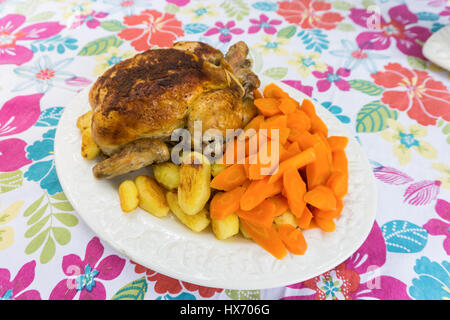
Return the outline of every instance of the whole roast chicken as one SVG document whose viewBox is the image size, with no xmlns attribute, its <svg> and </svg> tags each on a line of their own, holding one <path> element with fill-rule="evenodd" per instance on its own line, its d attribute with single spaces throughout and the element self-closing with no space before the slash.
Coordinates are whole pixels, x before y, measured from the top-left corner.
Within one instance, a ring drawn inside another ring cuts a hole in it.
<svg viewBox="0 0 450 320">
<path fill-rule="evenodd" d="M 93 171 L 95 177 L 107 179 L 130 172 L 151 164 L 169 160 L 170 154 L 167 144 L 174 129 L 187 128 L 192 132 L 195 121 L 201 121 L 203 132 L 209 129 L 217 129 L 225 136 L 225 130 L 241 128 L 255 115 L 256 111 L 253 101 L 253 90 L 260 86 L 259 78 L 251 71 L 251 61 L 247 58 L 248 48 L 244 42 L 239 42 L 231 46 L 225 56 L 218 50 L 203 42 L 176 42 L 171 48 L 148 50 L 118 64 L 106 71 L 93 85 L 89 94 L 89 101 L 93 111 L 91 129 L 93 138 L 103 153 L 109 157 L 95 165 Z"/>
</svg>

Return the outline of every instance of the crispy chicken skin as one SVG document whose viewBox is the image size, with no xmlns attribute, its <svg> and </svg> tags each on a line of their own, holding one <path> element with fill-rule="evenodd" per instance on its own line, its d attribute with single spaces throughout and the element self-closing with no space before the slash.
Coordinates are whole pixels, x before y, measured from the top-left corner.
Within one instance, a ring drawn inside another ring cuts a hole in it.
<svg viewBox="0 0 450 320">
<path fill-rule="evenodd" d="M 198 42 L 177 42 L 172 48 L 148 50 L 119 63 L 105 72 L 93 85 L 89 94 L 89 102 L 94 111 L 91 128 L 93 138 L 104 154 L 111 156 L 105 164 L 99 163 L 94 169 L 94 175 L 99 178 L 108 178 L 134 170 L 152 163 L 157 158 L 149 156 L 152 161 L 137 161 L 131 166 L 126 167 L 121 157 L 133 157 L 133 150 L 141 148 L 133 147 L 140 139 L 166 141 L 170 140 L 172 131 L 179 128 L 191 128 L 194 121 L 201 120 L 203 131 L 211 128 L 218 129 L 225 134 L 225 129 L 235 129 L 243 127 L 256 112 L 253 102 L 252 91 L 259 86 L 259 79 L 250 70 L 251 62 L 247 59 L 248 49 L 243 41 L 233 45 L 225 57 L 220 51 L 204 43 Z M 165 147 L 154 142 L 151 149 L 156 146 Z M 139 152 L 139 158 L 148 153 L 148 149 L 146 153 Z M 126 152 L 119 151 L 128 147 Z"/>
</svg>

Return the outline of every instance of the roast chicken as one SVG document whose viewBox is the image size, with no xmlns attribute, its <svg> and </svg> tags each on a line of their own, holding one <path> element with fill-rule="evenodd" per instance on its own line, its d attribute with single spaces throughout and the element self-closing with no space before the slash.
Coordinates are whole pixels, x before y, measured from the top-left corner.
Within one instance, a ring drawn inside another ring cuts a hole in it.
<svg viewBox="0 0 450 320">
<path fill-rule="evenodd" d="M 218 129 L 224 136 L 226 129 L 242 128 L 255 115 L 256 111 L 253 101 L 253 91 L 261 85 L 258 78 L 251 70 L 251 60 L 247 58 L 248 48 L 244 42 L 238 42 L 231 47 L 225 56 L 218 50 L 203 42 L 176 42 L 171 48 L 148 50 L 118 64 L 106 71 L 94 84 L 89 93 L 89 101 L 93 111 L 91 129 L 93 138 L 107 158 L 95 165 L 93 171 L 95 177 L 108 179 L 152 164 L 169 160 L 170 154 L 167 144 L 174 129 L 186 128 L 192 131 L 195 121 L 201 121 L 203 132 L 209 129 Z"/>
</svg>

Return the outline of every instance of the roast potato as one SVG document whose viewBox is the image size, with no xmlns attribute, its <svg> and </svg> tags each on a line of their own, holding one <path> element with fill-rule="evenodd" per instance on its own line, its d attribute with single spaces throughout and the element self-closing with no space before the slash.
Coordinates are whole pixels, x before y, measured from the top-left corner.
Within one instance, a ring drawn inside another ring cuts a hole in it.
<svg viewBox="0 0 450 320">
<path fill-rule="evenodd" d="M 274 218 L 274 222 L 276 226 L 284 224 L 288 224 L 294 226 L 292 227 L 296 227 L 298 226 L 297 223 L 296 218 L 294 214 L 288 210 L 279 216 Z"/>
<path fill-rule="evenodd" d="M 80 130 L 82 132 L 88 128 L 92 127 L 91 126 L 92 119 L 93 115 L 93 110 L 91 110 L 80 116 L 77 120 L 77 126 Z"/>
<path fill-rule="evenodd" d="M 152 167 L 154 176 L 157 181 L 164 187 L 169 190 L 178 188 L 180 181 L 180 170 L 179 166 L 171 162 L 163 162 L 165 163 L 155 164 Z"/>
<path fill-rule="evenodd" d="M 239 217 L 234 213 L 223 219 L 212 219 L 212 229 L 217 239 L 222 240 L 228 239 L 229 238 L 239 233 Z"/>
<path fill-rule="evenodd" d="M 186 215 L 181 208 L 178 203 L 178 197 L 176 192 L 172 191 L 168 191 L 166 194 L 166 199 L 170 209 L 177 218 L 190 229 L 195 232 L 200 232 L 206 228 L 210 224 L 210 220 L 208 217 L 208 211 L 205 209 L 199 210 L 201 211 L 194 215 Z"/>
<path fill-rule="evenodd" d="M 91 130 L 90 126 L 83 131 L 82 136 L 81 151 L 81 155 L 86 159 L 91 160 L 97 157 L 100 153 L 100 149 L 99 147 L 92 138 Z"/>
<path fill-rule="evenodd" d="M 178 202 L 183 212 L 189 215 L 193 215 L 201 211 L 209 199 L 211 192 L 210 188 L 211 174 L 211 166 L 209 160 L 201 154 L 197 152 L 190 152 L 183 157 L 183 160 L 180 166 L 180 183 L 178 187 Z"/>
<path fill-rule="evenodd" d="M 169 211 L 169 209 L 163 189 L 159 185 L 154 179 L 148 176 L 144 175 L 140 175 L 135 178 L 135 183 L 138 191 L 139 199 L 139 207 L 157 217 L 163 217 L 167 215 Z"/>
<path fill-rule="evenodd" d="M 121 207 L 124 212 L 130 212 L 137 208 L 139 201 L 138 190 L 135 183 L 131 180 L 124 180 L 120 185 L 118 190 L 120 202 Z"/>
</svg>

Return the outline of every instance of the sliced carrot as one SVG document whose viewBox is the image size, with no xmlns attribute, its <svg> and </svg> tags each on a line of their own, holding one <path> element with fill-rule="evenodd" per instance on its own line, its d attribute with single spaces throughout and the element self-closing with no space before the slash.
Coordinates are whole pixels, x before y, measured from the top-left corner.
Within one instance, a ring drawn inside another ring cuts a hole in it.
<svg viewBox="0 0 450 320">
<path fill-rule="evenodd" d="M 279 87 L 275 84 L 274 83 L 270 83 L 264 88 L 263 93 L 264 97 L 267 98 L 281 98 L 288 97 L 290 96 Z"/>
<path fill-rule="evenodd" d="M 314 217 L 313 222 L 321 229 L 326 232 L 333 232 L 335 229 L 335 223 L 333 219 L 328 219 L 316 217 Z"/>
<path fill-rule="evenodd" d="M 309 132 L 305 129 L 297 128 L 293 128 L 295 129 L 291 129 L 290 136 L 289 134 L 288 140 L 293 142 L 297 142 L 302 150 L 313 147 L 316 143 L 317 141 L 310 132 Z"/>
<path fill-rule="evenodd" d="M 348 175 L 348 160 L 345 151 L 341 150 L 340 150 L 332 152 L 332 154 L 333 170 L 342 172 Z"/>
<path fill-rule="evenodd" d="M 286 192 L 286 196 L 290 210 L 297 217 L 301 217 L 305 208 L 306 204 L 304 197 L 306 190 L 306 185 L 300 176 L 297 169 L 292 167 L 284 172 L 283 177 L 283 185 Z"/>
<path fill-rule="evenodd" d="M 347 194 L 348 190 L 348 178 L 347 174 L 340 171 L 336 171 L 331 174 L 326 183 L 326 187 L 327 185 L 334 193 L 337 198 L 342 198 Z"/>
<path fill-rule="evenodd" d="M 307 246 L 306 241 L 301 230 L 291 225 L 287 224 L 284 224 L 277 227 L 279 228 L 277 230 L 280 238 L 290 253 L 298 255 L 302 255 L 306 252 Z"/>
<path fill-rule="evenodd" d="M 326 137 L 324 136 L 322 132 L 317 132 L 313 134 L 313 136 L 318 142 L 322 143 L 326 150 L 326 154 L 328 162 L 330 169 L 332 166 L 332 153 L 331 148 Z"/>
<path fill-rule="evenodd" d="M 280 103 L 278 99 L 274 98 L 262 98 L 258 99 L 255 99 L 254 102 L 255 105 L 262 115 L 266 116 L 267 117 L 272 116 L 277 114 L 281 114 L 281 110 L 279 109 L 279 105 Z"/>
<path fill-rule="evenodd" d="M 340 216 L 343 209 L 343 202 L 342 200 L 338 198 L 336 201 L 337 205 L 335 210 L 328 211 L 315 208 L 314 208 L 313 212 L 313 216 L 316 217 L 320 218 L 331 219 L 336 218 Z"/>
<path fill-rule="evenodd" d="M 281 162 L 278 167 L 276 171 L 270 176 L 269 183 L 273 183 L 279 180 L 283 176 L 284 172 L 292 168 L 297 170 L 315 161 L 315 152 L 313 148 L 309 148 L 296 155 Z"/>
<path fill-rule="evenodd" d="M 314 219 L 312 219 L 309 225 L 306 229 L 314 229 L 319 228 Z"/>
<path fill-rule="evenodd" d="M 287 254 L 287 250 L 285 246 L 279 237 L 277 232 L 273 226 L 266 228 L 260 227 L 242 219 L 241 223 L 244 230 L 251 238 L 263 248 L 275 257 L 275 258 L 280 259 L 284 258 Z"/>
<path fill-rule="evenodd" d="M 254 99 L 263 98 L 262 94 L 261 93 L 258 89 L 254 89 L 256 90 L 253 90 L 253 95 Z"/>
<path fill-rule="evenodd" d="M 287 151 L 276 141 L 272 140 L 268 140 L 264 147 L 260 147 L 260 148 L 255 160 L 249 166 L 248 172 L 248 176 L 250 180 L 256 180 L 263 179 L 273 171 L 279 163 L 279 158 Z"/>
<path fill-rule="evenodd" d="M 212 188 L 220 190 L 229 191 L 241 185 L 248 180 L 245 171 L 244 165 L 240 164 L 233 164 L 220 173 L 220 174 L 213 178 L 210 184 Z"/>
<path fill-rule="evenodd" d="M 305 208 L 302 214 L 298 219 L 297 217 L 297 223 L 300 228 L 304 229 L 308 229 L 313 218 L 313 215 L 309 209 L 308 206 L 305 206 Z"/>
<path fill-rule="evenodd" d="M 253 224 L 262 227 L 270 228 L 272 224 L 275 216 L 276 206 L 274 202 L 267 199 L 251 210 L 247 211 L 240 209 L 236 211 L 237 215 L 242 219 L 248 221 Z"/>
<path fill-rule="evenodd" d="M 281 162 L 300 153 L 301 151 L 300 146 L 299 148 L 298 142 L 292 142 L 294 143 L 290 143 L 288 147 L 283 149 L 286 151 L 281 154 L 280 152 L 280 162 Z"/>
<path fill-rule="evenodd" d="M 283 112 L 283 114 L 289 115 L 294 113 L 299 107 L 299 103 L 295 100 L 291 98 L 281 98 L 280 101 L 279 109 Z"/>
<path fill-rule="evenodd" d="M 265 119 L 264 115 L 259 115 L 255 117 L 249 122 L 247 124 L 244 128 L 244 132 L 250 129 L 258 130 L 261 124 L 262 123 L 263 123 Z"/>
<path fill-rule="evenodd" d="M 318 185 L 325 183 L 329 176 L 331 168 L 330 167 L 327 156 L 327 150 L 325 146 L 321 143 L 316 143 L 313 148 L 314 152 L 316 156 L 315 161 L 314 161 L 306 166 L 306 175 L 307 179 L 308 189 L 311 189 Z"/>
<path fill-rule="evenodd" d="M 326 137 L 328 136 L 328 128 L 321 118 L 320 117 L 316 115 L 316 116 L 311 118 L 311 127 L 310 131 L 313 133 L 320 132 Z"/>
<path fill-rule="evenodd" d="M 268 184 L 269 177 L 259 180 L 255 180 L 250 183 L 244 194 L 241 198 L 240 203 L 240 209 L 247 211 L 251 210 L 257 206 L 265 200 L 265 199 L 280 193 L 283 187 L 283 184 L 281 180 L 275 183 Z"/>
<path fill-rule="evenodd" d="M 275 216 L 279 216 L 285 212 L 289 209 L 288 203 L 286 198 L 280 194 L 278 194 L 278 195 L 268 198 L 268 200 L 273 201 L 276 207 L 275 214 Z"/>
<path fill-rule="evenodd" d="M 314 104 L 308 99 L 303 99 L 301 106 L 301 110 L 303 110 L 310 118 L 310 119 L 314 118 L 315 115 L 316 117 L 316 113 Z"/>
<path fill-rule="evenodd" d="M 245 191 L 245 187 L 237 187 L 229 191 L 222 193 L 216 193 L 210 203 L 210 217 L 214 219 L 224 219 L 233 213 L 235 213 L 239 208 L 239 202 L 241 197 Z"/>
<path fill-rule="evenodd" d="M 327 138 L 329 144 L 332 151 L 332 152 L 345 149 L 347 145 L 349 140 L 348 137 L 342 136 L 331 136 Z"/>
<path fill-rule="evenodd" d="M 304 201 L 309 204 L 316 208 L 327 211 L 336 210 L 337 206 L 336 197 L 331 189 L 323 185 L 319 185 L 305 193 L 304 197 Z"/>
<path fill-rule="evenodd" d="M 311 121 L 309 117 L 303 110 L 298 109 L 294 111 L 296 112 L 291 113 L 288 118 L 287 125 L 290 128 L 299 128 L 304 129 L 308 131 L 311 129 Z"/>
</svg>

